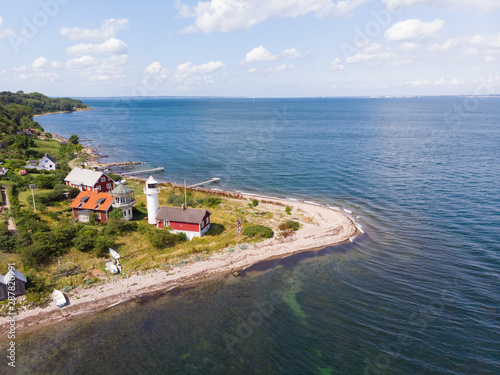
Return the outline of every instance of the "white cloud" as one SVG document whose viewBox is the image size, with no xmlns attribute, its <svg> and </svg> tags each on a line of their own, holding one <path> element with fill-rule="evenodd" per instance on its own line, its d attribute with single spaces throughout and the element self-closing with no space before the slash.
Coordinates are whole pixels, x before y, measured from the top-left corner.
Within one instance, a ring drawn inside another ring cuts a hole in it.
<svg viewBox="0 0 500 375">
<path fill-rule="evenodd" d="M 282 57 L 290 59 L 297 59 L 302 58 L 308 55 L 310 53 L 301 53 L 295 48 L 291 48 L 289 49 L 285 49 L 281 54 Z"/>
<path fill-rule="evenodd" d="M 40 57 L 35 60 L 34 60 L 32 64 L 32 68 L 35 70 L 42 71 L 52 68 L 56 68 L 56 69 L 60 67 L 60 63 L 54 60 L 50 61 L 50 60 L 44 57 Z"/>
<path fill-rule="evenodd" d="M 96 65 L 97 61 L 93 56 L 89 55 L 85 55 L 85 56 L 80 57 L 69 60 L 66 63 L 66 67 L 70 70 L 75 70 L 84 69 L 91 66 Z"/>
<path fill-rule="evenodd" d="M 122 54 L 127 52 L 128 47 L 126 43 L 121 40 L 115 38 L 111 38 L 100 44 L 83 43 L 67 48 L 67 54 L 77 56 L 89 55 L 110 54 Z"/>
<path fill-rule="evenodd" d="M 68 60 L 65 64 L 65 67 L 68 71 L 79 75 L 85 79 L 84 84 L 88 84 L 99 83 L 113 80 L 118 81 L 122 79 L 126 76 L 125 71 L 127 67 L 128 59 L 128 54 L 122 54 L 120 55 L 114 55 L 103 58 L 97 58 L 91 55 L 86 55 Z"/>
<path fill-rule="evenodd" d="M 141 82 L 146 87 L 150 87 L 151 84 L 153 87 L 166 80 L 169 79 L 170 71 L 163 67 L 161 63 L 156 61 L 148 65 L 144 70 L 144 76 Z"/>
<path fill-rule="evenodd" d="M 33 69 L 41 70 L 46 68 L 49 62 L 49 61 L 47 58 L 43 57 L 39 57 L 39 58 L 33 61 L 32 66 Z"/>
<path fill-rule="evenodd" d="M 477 55 L 479 52 L 479 50 L 477 48 L 473 47 L 469 47 L 462 51 L 462 57 Z"/>
<path fill-rule="evenodd" d="M 385 51 L 381 51 L 381 46 L 377 43 L 372 43 L 367 45 L 358 53 L 345 59 L 345 63 L 350 64 L 356 64 L 368 62 L 373 62 L 373 63 L 395 58 L 396 57 L 394 53 Z"/>
<path fill-rule="evenodd" d="M 345 67 L 342 63 L 341 59 L 337 57 L 333 60 L 328 68 L 329 70 L 340 71 L 345 69 Z"/>
<path fill-rule="evenodd" d="M 370 0 L 343 0 L 339 1 L 327 0 L 212 0 L 208 1 L 199 1 L 193 8 L 179 1 L 175 2 L 180 16 L 187 18 L 195 17 L 193 24 L 185 28 L 182 32 L 190 33 L 200 31 L 208 33 L 215 32 L 229 32 L 241 30 L 249 30 L 254 26 L 265 21 L 269 18 L 275 16 L 282 18 L 294 18 L 312 13 L 317 17 L 324 17 L 330 15 L 344 15 Z"/>
<path fill-rule="evenodd" d="M 207 74 L 219 71 L 227 65 L 219 61 L 212 61 L 204 64 L 196 65 L 189 61 L 178 65 L 175 74 L 164 68 L 160 62 L 153 62 L 147 66 L 144 70 L 145 75 L 142 81 L 143 84 L 158 84 L 162 82 L 166 82 L 179 83 L 185 85 L 195 85 L 210 84 L 214 83 L 213 78 Z M 178 89 L 188 89 L 184 86 L 182 87 L 178 87 Z"/>
<path fill-rule="evenodd" d="M 492 48 L 500 48 L 500 33 L 496 35 L 492 37 L 491 37 L 488 43 L 488 46 Z"/>
<path fill-rule="evenodd" d="M 7 28 L 6 30 L 0 31 L 0 40 L 6 39 L 8 37 L 15 34 L 13 30 Z M 0 27 L 3 23 L 3 18 L 4 17 L 0 16 Z"/>
<path fill-rule="evenodd" d="M 191 62 L 188 62 L 178 65 L 176 73 L 178 77 L 186 77 L 190 76 L 194 74 L 202 74 L 215 72 L 220 70 L 224 68 L 225 64 L 219 61 L 206 63 L 201 65 L 195 65 Z"/>
<path fill-rule="evenodd" d="M 152 62 L 151 64 L 147 66 L 144 70 L 144 73 L 149 74 L 160 74 L 164 69 L 160 63 L 161 62 Z"/>
<path fill-rule="evenodd" d="M 445 42 L 441 44 L 436 43 L 436 44 L 431 45 L 428 49 L 429 52 L 444 52 L 448 51 L 459 44 L 459 40 L 455 38 L 451 39 L 450 39 Z"/>
<path fill-rule="evenodd" d="M 484 38 L 483 36 L 479 35 L 475 35 L 474 37 L 470 39 L 470 43 L 476 45 L 481 44 L 483 42 Z"/>
<path fill-rule="evenodd" d="M 290 70 L 294 68 L 294 65 L 291 65 L 284 64 L 280 65 L 275 68 L 268 68 L 267 72 L 280 72 Z"/>
<path fill-rule="evenodd" d="M 119 31 L 129 28 L 129 20 L 125 18 L 123 19 L 115 19 L 111 18 L 106 20 L 102 22 L 100 27 L 95 29 L 81 28 L 76 27 L 70 28 L 65 27 L 60 30 L 60 34 L 64 37 L 66 37 L 74 41 L 93 41 L 97 42 L 105 40 L 115 36 Z"/>
<path fill-rule="evenodd" d="M 431 22 L 424 22 L 418 19 L 409 19 L 407 20 L 396 23 L 386 30 L 385 34 L 385 38 L 390 41 L 416 40 L 430 37 L 434 35 L 442 29 L 445 21 L 437 19 Z"/>
<path fill-rule="evenodd" d="M 23 72 L 27 71 L 27 67 L 24 65 L 22 66 L 16 67 L 15 66 L 14 71 L 19 72 Z"/>
<path fill-rule="evenodd" d="M 245 59 L 241 60 L 239 64 L 245 64 L 255 62 L 259 62 L 272 61 L 277 60 L 278 56 L 277 55 L 273 55 L 265 48 L 261 45 L 261 46 L 255 48 L 246 54 L 246 55 Z"/>
<path fill-rule="evenodd" d="M 497 0 L 476 0 L 472 1 L 468 0 L 382 0 L 386 5 L 388 9 L 393 10 L 399 10 L 410 7 L 420 5 L 425 5 L 430 7 L 439 8 L 475 8 L 481 10 L 485 10 L 500 9 L 500 2 Z"/>
</svg>

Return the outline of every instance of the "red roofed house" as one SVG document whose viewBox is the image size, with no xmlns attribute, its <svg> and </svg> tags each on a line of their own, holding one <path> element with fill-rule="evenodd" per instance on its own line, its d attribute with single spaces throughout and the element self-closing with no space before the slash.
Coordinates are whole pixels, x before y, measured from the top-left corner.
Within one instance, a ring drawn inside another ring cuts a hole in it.
<svg viewBox="0 0 500 375">
<path fill-rule="evenodd" d="M 177 233 L 184 232 L 190 241 L 193 237 L 201 237 L 210 229 L 210 217 L 211 213 L 209 211 L 202 209 L 195 209 L 180 207 L 160 207 L 155 217 L 158 228 L 164 228 L 169 226 L 172 228 L 172 232 Z"/>
<path fill-rule="evenodd" d="M 66 176 L 64 180 L 67 185 L 78 188 L 82 191 L 98 191 L 105 192 L 112 191 L 115 185 L 115 181 L 102 172 L 95 171 L 88 169 L 84 169 L 76 167 Z"/>
<path fill-rule="evenodd" d="M 109 194 L 100 192 L 82 191 L 79 194 L 71 204 L 70 207 L 73 213 L 73 218 L 81 222 L 89 222 L 89 213 L 94 212 L 98 214 L 98 220 L 101 222 L 106 222 L 109 216 L 109 212 L 113 209 L 112 205 L 113 201 L 113 197 Z"/>
</svg>

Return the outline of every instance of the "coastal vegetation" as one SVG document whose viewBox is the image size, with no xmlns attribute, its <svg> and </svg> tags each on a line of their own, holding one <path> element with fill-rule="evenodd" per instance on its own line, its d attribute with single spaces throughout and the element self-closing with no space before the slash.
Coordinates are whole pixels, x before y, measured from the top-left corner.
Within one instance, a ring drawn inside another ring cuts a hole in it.
<svg viewBox="0 0 500 375">
<path fill-rule="evenodd" d="M 242 233 L 246 236 L 259 239 L 262 238 L 271 238 L 275 235 L 271 228 L 261 225 L 252 225 L 254 226 L 249 226 L 244 229 Z"/>
</svg>

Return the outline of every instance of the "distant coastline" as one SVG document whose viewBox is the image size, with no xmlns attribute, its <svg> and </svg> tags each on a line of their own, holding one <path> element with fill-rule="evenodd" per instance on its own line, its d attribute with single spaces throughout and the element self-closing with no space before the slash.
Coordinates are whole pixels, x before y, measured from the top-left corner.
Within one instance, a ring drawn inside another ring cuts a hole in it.
<svg viewBox="0 0 500 375">
<path fill-rule="evenodd" d="M 48 115 L 55 114 L 70 113 L 84 111 L 90 111 L 95 110 L 95 109 L 88 107 L 86 108 L 76 108 L 72 111 L 63 111 L 51 112 L 47 112 L 39 114 L 33 115 L 33 118 Z"/>
</svg>

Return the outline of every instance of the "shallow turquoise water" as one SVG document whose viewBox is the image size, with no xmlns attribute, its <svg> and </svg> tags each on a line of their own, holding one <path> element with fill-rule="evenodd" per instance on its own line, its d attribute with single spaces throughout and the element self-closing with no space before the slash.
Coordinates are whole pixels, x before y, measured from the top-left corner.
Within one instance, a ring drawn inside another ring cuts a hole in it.
<svg viewBox="0 0 500 375">
<path fill-rule="evenodd" d="M 79 374 L 118 373 L 223 374 L 500 374 L 499 280 L 500 260 L 500 203 L 498 183 L 500 179 L 500 99 L 420 98 L 416 99 L 150 99 L 83 99 L 97 111 L 45 116 L 37 119 L 47 130 L 66 135 L 75 133 L 113 155 L 108 160 L 136 160 L 167 168 L 164 179 L 193 182 L 221 176 L 221 188 L 300 198 L 347 209 L 367 234 L 353 243 L 326 249 L 322 252 L 257 266 L 239 278 L 221 279 L 145 302 L 129 304 L 87 317 L 77 324 L 64 323 L 22 339 L 18 372 Z"/>
</svg>

